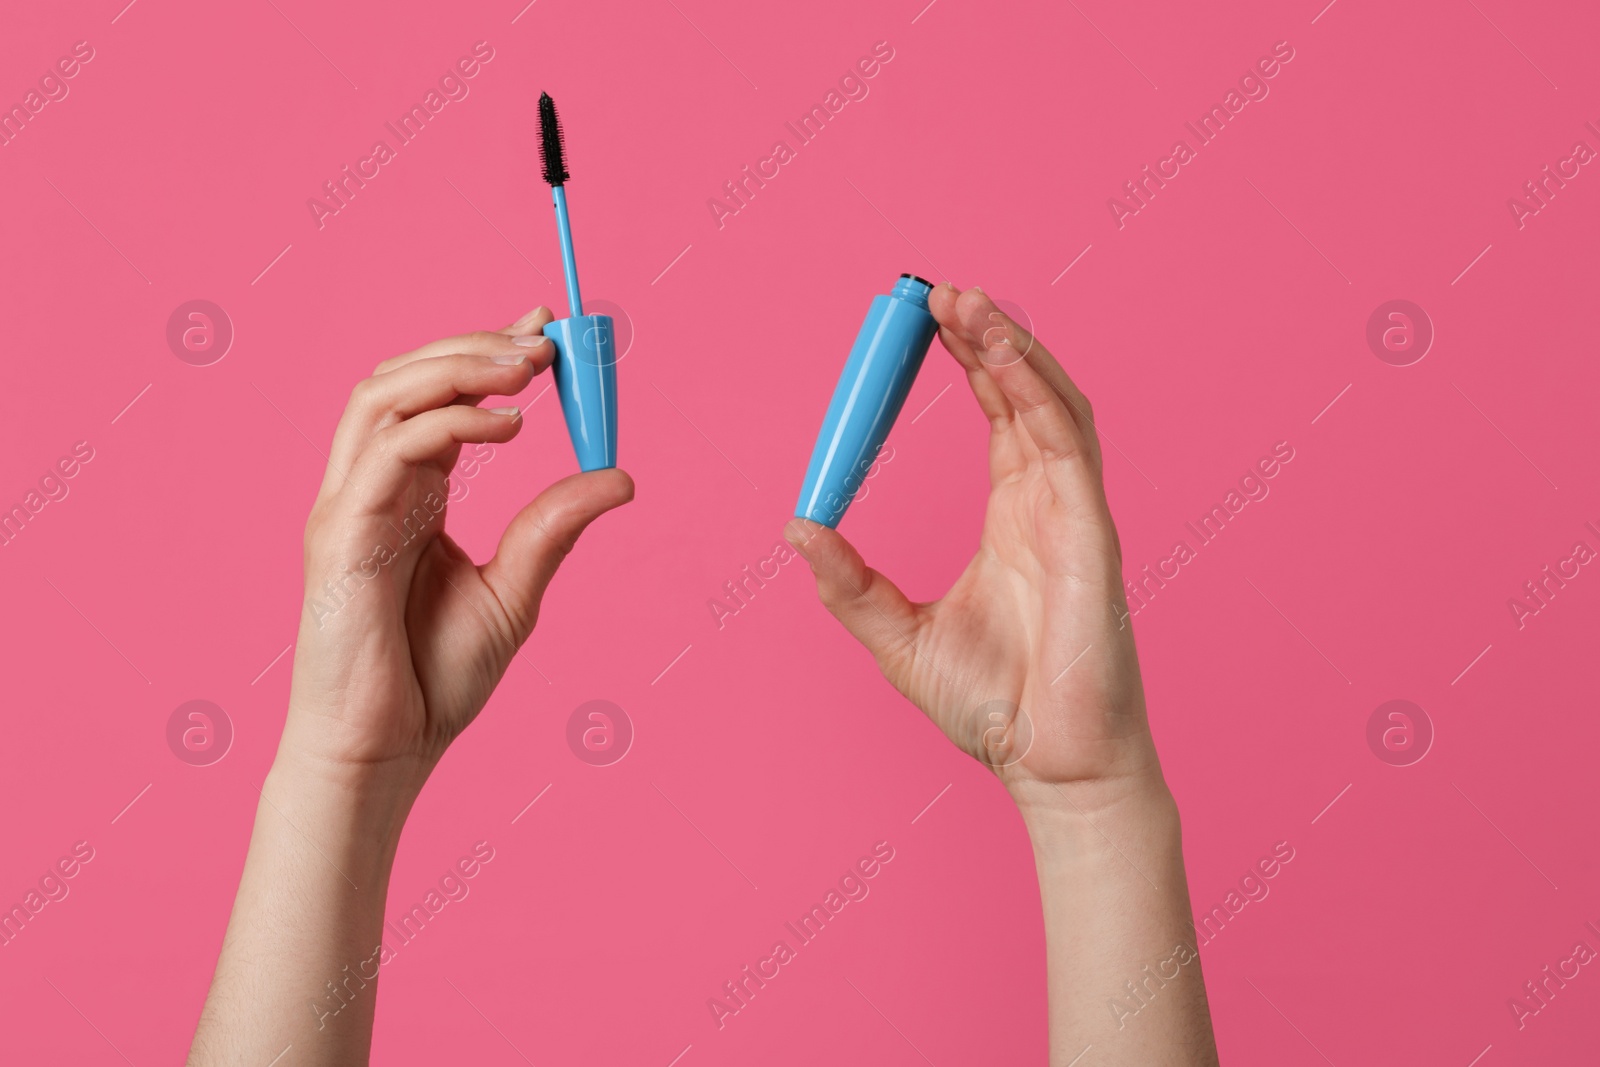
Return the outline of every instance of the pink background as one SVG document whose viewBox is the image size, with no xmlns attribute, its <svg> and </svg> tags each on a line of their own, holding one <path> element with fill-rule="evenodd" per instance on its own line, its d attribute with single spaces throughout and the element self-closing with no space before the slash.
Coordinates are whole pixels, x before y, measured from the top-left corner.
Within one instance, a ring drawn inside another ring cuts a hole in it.
<svg viewBox="0 0 1600 1067">
<path fill-rule="evenodd" d="M 1043 938 L 1027 838 L 1002 789 L 885 686 L 791 563 L 719 630 L 707 602 L 777 542 L 835 376 L 868 300 L 903 270 L 974 285 L 1019 304 L 1097 405 L 1129 574 L 1155 562 L 1279 440 L 1296 458 L 1136 619 L 1155 732 L 1184 816 L 1193 902 L 1206 911 L 1281 840 L 1296 857 L 1202 952 L 1223 1056 L 1231 1064 L 1552 1064 L 1593 1054 L 1600 980 L 1587 966 L 1520 1032 L 1506 1002 L 1600 923 L 1594 656 L 1600 581 L 1588 566 L 1520 630 L 1506 601 L 1599 524 L 1592 319 L 1600 180 L 1587 166 L 1520 230 L 1506 202 L 1600 123 L 1592 5 L 1477 2 L 985 5 L 962 0 L 766 5 L 694 0 L 600 6 L 553 0 L 408 5 L 96 0 L 11 7 L 0 33 L 0 101 L 17 100 L 80 39 L 96 56 L 0 155 L 8 348 L 0 423 L 0 502 L 9 509 L 80 439 L 96 455 L 0 555 L 6 638 L 0 899 L 12 903 L 80 839 L 96 857 L 0 956 L 0 1061 L 176 1063 L 201 1007 L 282 717 L 300 598 L 299 533 L 348 389 L 380 360 L 431 338 L 507 322 L 539 302 L 563 305 L 553 221 L 535 166 L 534 99 L 547 88 L 563 108 L 585 293 L 625 307 L 638 335 L 622 366 L 622 462 L 639 483 L 638 502 L 594 527 L 551 590 L 540 628 L 481 719 L 452 750 L 414 810 L 394 874 L 391 908 L 408 907 L 480 839 L 497 857 L 384 972 L 374 1054 L 378 1062 L 733 1064 L 1044 1062 Z M 984 495 L 984 422 L 937 345 L 847 533 L 917 598 L 937 597 L 973 549 Z M 575 463 L 551 393 L 452 506 L 449 529 L 481 558 L 516 507 Z M 897 851 L 870 891 L 719 1032 L 704 1003 L 878 840 Z M 1295 56 L 1221 136 L 1119 231 L 1106 201 L 1282 40 Z M 305 203 L 482 39 L 495 59 L 320 231 Z M 820 136 L 719 230 L 706 204 L 881 40 L 895 55 Z M 567 716 L 591 698 L 618 702 L 638 733 L 624 761 L 591 768 L 566 747 Z M 1366 347 L 1367 316 L 1394 297 L 1424 307 L 1438 334 L 1421 363 L 1390 367 Z M 1367 718 L 1391 698 L 1419 703 L 1438 735 L 1421 763 L 1387 766 L 1367 747 Z M 225 308 L 237 340 L 214 366 L 181 363 L 164 339 L 172 309 L 200 297 Z M 168 715 L 193 698 L 222 705 L 237 734 L 224 760 L 194 768 L 167 749 Z"/>
</svg>

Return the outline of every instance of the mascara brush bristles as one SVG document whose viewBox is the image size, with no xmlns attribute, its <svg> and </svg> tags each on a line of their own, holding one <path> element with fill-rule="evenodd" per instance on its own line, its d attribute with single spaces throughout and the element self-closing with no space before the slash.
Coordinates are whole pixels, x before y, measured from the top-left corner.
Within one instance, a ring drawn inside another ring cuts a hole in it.
<svg viewBox="0 0 1600 1067">
<path fill-rule="evenodd" d="M 553 100 L 548 94 L 542 92 L 538 104 L 540 127 L 540 152 L 543 170 L 543 179 L 552 186 L 560 186 L 570 177 L 565 165 L 564 138 Z"/>
</svg>

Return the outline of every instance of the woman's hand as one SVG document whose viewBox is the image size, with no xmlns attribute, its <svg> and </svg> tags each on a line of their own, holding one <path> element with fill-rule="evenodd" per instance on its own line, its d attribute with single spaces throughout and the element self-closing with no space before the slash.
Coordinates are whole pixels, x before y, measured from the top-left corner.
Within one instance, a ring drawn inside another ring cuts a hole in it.
<svg viewBox="0 0 1600 1067">
<path fill-rule="evenodd" d="M 965 751 L 995 770 L 1017 801 L 1033 845 L 1043 907 L 1049 971 L 1051 1064 L 1076 1065 L 1092 1046 L 1096 1064 L 1215 1066 L 1216 1053 L 1190 909 L 1176 807 L 1162 778 L 1146 719 L 1144 694 L 1122 589 L 1120 548 L 1103 489 L 1100 448 L 1089 403 L 1052 356 L 977 288 L 961 293 L 947 282 L 928 297 L 945 346 L 964 368 L 977 401 L 990 422 L 990 493 L 978 552 L 946 595 L 934 604 L 913 604 L 835 531 L 805 520 L 792 520 L 785 533 L 813 567 L 822 601 L 875 656 L 884 675 Z"/>
<path fill-rule="evenodd" d="M 633 498 L 632 480 L 619 469 L 577 474 L 547 487 L 509 523 L 492 561 L 477 566 L 445 532 L 448 478 L 464 443 L 510 441 L 523 426 L 519 408 L 479 408 L 486 396 L 515 396 L 552 363 L 554 345 L 539 332 L 552 316 L 542 306 L 507 328 L 440 340 L 385 362 L 355 388 L 333 439 L 329 465 L 305 531 L 305 602 L 295 656 L 291 709 L 280 752 L 355 767 L 400 766 L 426 774 L 448 745 L 475 718 L 535 625 L 541 597 L 554 572 L 589 521 Z"/>
<path fill-rule="evenodd" d="M 914 604 L 887 578 L 869 567 L 840 533 L 804 519 L 792 520 L 785 534 L 812 565 L 824 605 L 873 653 L 887 679 L 932 719 L 960 748 L 993 768 L 1024 805 L 1044 786 L 1122 780 L 1159 782 L 1159 772 L 1146 721 L 1143 690 L 1122 588 L 1120 546 L 1102 485 L 1100 448 L 1089 403 L 1051 354 L 977 288 L 961 292 L 945 282 L 928 297 L 944 345 L 965 370 L 975 398 L 990 423 L 990 494 L 978 552 L 945 596 L 934 603 Z"/>
</svg>

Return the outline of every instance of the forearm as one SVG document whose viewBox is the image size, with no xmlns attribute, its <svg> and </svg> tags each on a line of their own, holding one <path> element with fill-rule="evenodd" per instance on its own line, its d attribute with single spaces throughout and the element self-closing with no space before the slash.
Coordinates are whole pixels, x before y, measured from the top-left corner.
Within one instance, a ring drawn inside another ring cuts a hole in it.
<svg viewBox="0 0 1600 1067">
<path fill-rule="evenodd" d="M 188 1062 L 193 1067 L 229 1064 L 267 1064 L 292 1045 L 292 1062 L 299 1065 L 366 1063 L 371 1041 L 384 906 L 393 859 L 403 823 L 422 779 L 412 771 L 352 771 L 281 752 L 261 789 L 251 842 L 228 930 Z"/>
<path fill-rule="evenodd" d="M 1049 980 L 1051 1064 L 1064 1067 L 1092 1047 L 1084 1065 L 1136 1064 L 1145 1067 L 1208 1067 L 1217 1061 L 1192 921 L 1176 807 L 1163 782 L 1153 775 L 1149 780 L 1054 787 L 1031 782 L 1017 794 L 1034 848 L 1044 912 Z"/>
</svg>

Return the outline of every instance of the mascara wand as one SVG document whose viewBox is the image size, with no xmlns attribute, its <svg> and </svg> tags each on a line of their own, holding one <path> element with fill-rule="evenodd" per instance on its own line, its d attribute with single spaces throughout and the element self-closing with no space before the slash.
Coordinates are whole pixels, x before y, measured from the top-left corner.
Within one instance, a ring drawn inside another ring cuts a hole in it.
<svg viewBox="0 0 1600 1067">
<path fill-rule="evenodd" d="M 551 187 L 558 227 L 569 307 L 567 317 L 547 323 L 542 331 L 554 344 L 556 353 L 552 368 L 567 428 L 581 469 L 588 472 L 617 466 L 617 388 L 614 320 L 609 316 L 583 314 L 564 183 L 570 178 L 565 165 L 563 135 L 552 98 L 543 92 L 538 101 L 542 176 Z"/>
<path fill-rule="evenodd" d="M 540 149 L 543 179 L 551 185 L 558 227 L 569 306 L 569 316 L 577 317 L 583 314 L 567 203 L 564 184 L 570 177 L 565 165 L 564 137 L 553 100 L 548 94 L 542 92 L 538 104 L 540 127 Z"/>
</svg>

